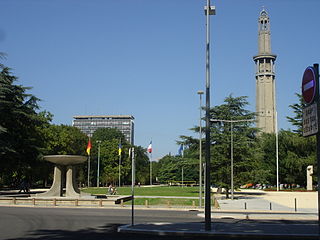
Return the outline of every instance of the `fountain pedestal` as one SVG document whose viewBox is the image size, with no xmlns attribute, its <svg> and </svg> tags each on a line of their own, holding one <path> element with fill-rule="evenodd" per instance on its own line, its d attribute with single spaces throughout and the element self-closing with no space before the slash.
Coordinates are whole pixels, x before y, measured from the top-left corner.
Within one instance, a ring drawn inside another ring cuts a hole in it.
<svg viewBox="0 0 320 240">
<path fill-rule="evenodd" d="M 77 186 L 76 179 L 76 172 L 75 165 L 85 162 L 87 158 L 83 156 L 71 155 L 49 155 L 44 157 L 44 159 L 55 164 L 54 173 L 54 178 L 53 183 L 50 189 L 46 193 L 37 194 L 37 196 L 42 197 L 63 197 L 63 185 L 65 179 L 66 181 L 66 190 L 65 197 L 75 197 L 77 198 L 81 196 L 80 191 Z"/>
</svg>

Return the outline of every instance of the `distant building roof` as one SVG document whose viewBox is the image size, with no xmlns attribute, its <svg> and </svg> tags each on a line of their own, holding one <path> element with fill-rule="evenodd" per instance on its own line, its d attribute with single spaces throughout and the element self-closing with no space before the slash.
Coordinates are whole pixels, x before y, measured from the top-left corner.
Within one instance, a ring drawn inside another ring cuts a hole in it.
<svg viewBox="0 0 320 240">
<path fill-rule="evenodd" d="M 81 115 L 77 116 L 73 116 L 74 119 L 78 119 L 95 118 L 102 118 L 117 119 L 121 119 L 126 118 L 133 119 L 135 118 L 131 115 Z"/>
</svg>

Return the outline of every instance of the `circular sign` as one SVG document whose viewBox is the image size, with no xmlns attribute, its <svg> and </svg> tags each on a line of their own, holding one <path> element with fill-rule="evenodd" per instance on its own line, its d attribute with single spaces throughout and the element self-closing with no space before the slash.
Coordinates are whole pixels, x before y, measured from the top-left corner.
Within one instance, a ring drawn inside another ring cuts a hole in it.
<svg viewBox="0 0 320 240">
<path fill-rule="evenodd" d="M 303 75 L 302 82 L 302 94 L 304 101 L 308 104 L 312 103 L 314 99 L 316 92 L 316 80 L 314 68 L 309 66 L 310 67 L 307 67 Z"/>
</svg>

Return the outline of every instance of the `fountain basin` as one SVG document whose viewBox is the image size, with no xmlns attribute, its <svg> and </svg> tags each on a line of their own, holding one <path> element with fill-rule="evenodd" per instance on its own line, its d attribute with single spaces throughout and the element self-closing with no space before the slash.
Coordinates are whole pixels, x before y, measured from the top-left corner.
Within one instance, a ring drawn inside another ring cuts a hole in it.
<svg viewBox="0 0 320 240">
<path fill-rule="evenodd" d="M 84 156 L 72 155 L 46 155 L 48 156 L 44 156 L 44 160 L 51 162 L 58 165 L 64 165 L 64 166 L 80 164 L 86 161 L 87 159 L 88 158 Z"/>
</svg>

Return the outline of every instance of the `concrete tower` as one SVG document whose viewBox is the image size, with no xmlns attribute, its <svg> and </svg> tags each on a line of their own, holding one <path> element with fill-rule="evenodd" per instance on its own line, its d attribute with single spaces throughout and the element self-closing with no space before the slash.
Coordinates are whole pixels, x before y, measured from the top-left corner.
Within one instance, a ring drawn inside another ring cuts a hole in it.
<svg viewBox="0 0 320 240">
<path fill-rule="evenodd" d="M 270 24 L 270 20 L 267 12 L 263 9 L 260 13 L 258 21 L 258 55 L 253 57 L 256 65 L 256 72 L 255 76 L 256 80 L 256 103 L 257 123 L 257 127 L 263 131 L 261 132 L 271 133 L 275 133 L 276 116 L 275 105 L 275 78 L 274 63 L 276 59 L 276 55 L 271 53 L 271 41 Z"/>
</svg>

